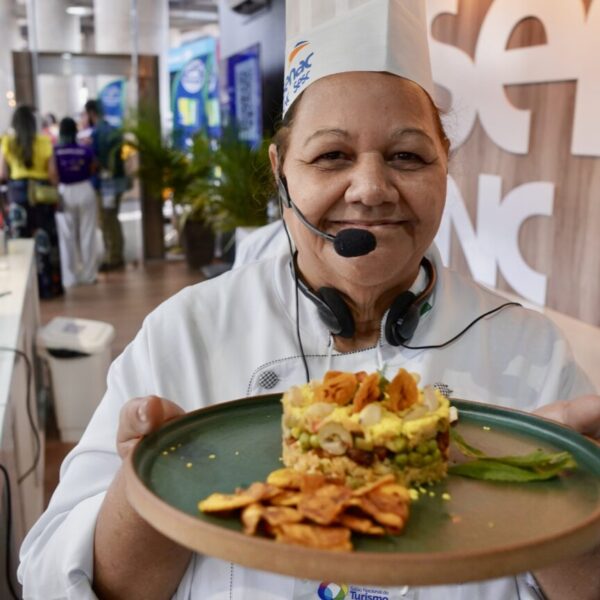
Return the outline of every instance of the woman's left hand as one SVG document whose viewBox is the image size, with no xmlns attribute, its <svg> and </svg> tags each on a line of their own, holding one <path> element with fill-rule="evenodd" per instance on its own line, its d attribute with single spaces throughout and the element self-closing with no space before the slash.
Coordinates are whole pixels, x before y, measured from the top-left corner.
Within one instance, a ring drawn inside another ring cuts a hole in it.
<svg viewBox="0 0 600 600">
<path fill-rule="evenodd" d="M 598 596 L 598 591 L 600 587 L 600 546 L 594 550 L 582 556 L 535 571 L 535 576 L 548 600 L 561 600 L 565 598 L 577 598 L 583 600 L 595 600 Z M 600 440 L 600 395 L 585 395 L 570 400 L 558 401 L 541 407 L 533 413 L 571 427 L 579 432 L 596 440 Z"/>
<path fill-rule="evenodd" d="M 584 395 L 571 400 L 558 401 L 541 407 L 534 412 L 534 414 L 559 422 L 570 427 L 583 434 L 600 441 L 600 395 Z"/>
</svg>

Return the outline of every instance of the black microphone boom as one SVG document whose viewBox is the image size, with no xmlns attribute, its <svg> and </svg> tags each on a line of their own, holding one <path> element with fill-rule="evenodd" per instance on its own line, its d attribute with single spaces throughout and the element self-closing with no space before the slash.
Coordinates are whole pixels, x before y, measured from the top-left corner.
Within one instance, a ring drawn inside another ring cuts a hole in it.
<svg viewBox="0 0 600 600">
<path fill-rule="evenodd" d="M 282 199 L 285 205 L 292 208 L 294 212 L 301 222 L 305 226 L 316 235 L 333 243 L 334 248 L 337 254 L 343 257 L 356 257 L 366 255 L 375 249 L 377 244 L 376 237 L 370 232 L 364 229 L 354 228 L 348 228 L 340 231 L 334 236 L 322 231 L 310 223 L 289 196 L 285 187 L 280 184 L 280 194 L 285 195 Z"/>
</svg>

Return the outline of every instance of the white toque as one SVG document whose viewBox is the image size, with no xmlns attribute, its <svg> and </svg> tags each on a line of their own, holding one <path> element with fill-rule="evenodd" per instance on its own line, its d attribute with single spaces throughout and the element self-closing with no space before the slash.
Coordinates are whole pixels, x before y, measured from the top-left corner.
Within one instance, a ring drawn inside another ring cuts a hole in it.
<svg viewBox="0 0 600 600">
<path fill-rule="evenodd" d="M 414 81 L 433 97 L 433 87 L 428 42 L 428 28 L 425 0 L 286 0 L 286 46 L 283 115 L 297 97 L 313 82 L 328 75 L 351 71 L 369 71 L 388 72 Z"/>
</svg>

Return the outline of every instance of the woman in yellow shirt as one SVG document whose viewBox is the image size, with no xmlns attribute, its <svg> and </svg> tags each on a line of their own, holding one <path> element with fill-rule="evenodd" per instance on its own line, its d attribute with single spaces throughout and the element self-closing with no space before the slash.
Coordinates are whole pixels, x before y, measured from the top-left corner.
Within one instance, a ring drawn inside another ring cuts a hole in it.
<svg viewBox="0 0 600 600">
<path fill-rule="evenodd" d="M 55 218 L 56 204 L 42 203 L 33 201 L 33 186 L 37 183 L 49 185 L 49 175 L 52 153 L 51 140 L 46 136 L 38 134 L 36 120 L 33 110 L 27 106 L 20 106 L 15 111 L 11 122 L 13 133 L 3 138 L 0 147 L 0 178 L 8 180 L 8 213 L 7 218 L 10 236 L 14 238 L 34 238 L 35 242 L 38 274 L 38 282 L 40 297 L 49 298 L 62 294 L 58 240 Z"/>
</svg>

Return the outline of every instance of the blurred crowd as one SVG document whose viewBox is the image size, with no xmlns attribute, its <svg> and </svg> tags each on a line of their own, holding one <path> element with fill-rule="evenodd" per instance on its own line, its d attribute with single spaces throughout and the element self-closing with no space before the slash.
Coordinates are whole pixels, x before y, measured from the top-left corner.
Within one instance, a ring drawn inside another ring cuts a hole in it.
<svg viewBox="0 0 600 600">
<path fill-rule="evenodd" d="M 123 133 L 104 118 L 101 104 L 95 100 L 88 100 L 77 121 L 68 115 L 58 122 L 53 113 L 41 116 L 30 106 L 23 105 L 15 108 L 9 129 L 0 139 L 0 180 L 2 192 L 0 199 L 0 224 L 8 238 L 33 238 L 35 246 L 39 293 L 41 298 L 51 298 L 62 294 L 65 288 L 95 283 L 98 271 L 121 269 L 124 265 L 124 243 L 122 230 L 118 217 L 122 197 L 128 186 L 123 157 Z M 97 227 L 102 233 L 102 242 L 96 238 Z"/>
</svg>

